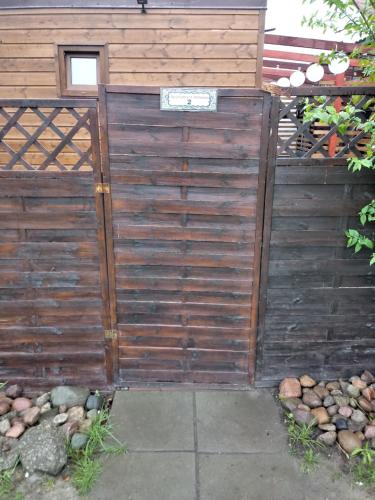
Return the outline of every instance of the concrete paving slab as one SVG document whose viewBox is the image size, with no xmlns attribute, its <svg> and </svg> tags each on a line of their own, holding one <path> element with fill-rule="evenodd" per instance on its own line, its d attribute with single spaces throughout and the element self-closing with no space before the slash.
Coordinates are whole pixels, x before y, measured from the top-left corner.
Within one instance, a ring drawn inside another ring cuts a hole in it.
<svg viewBox="0 0 375 500">
<path fill-rule="evenodd" d="M 334 471 L 322 466 L 315 474 L 304 475 L 301 471 L 298 461 L 286 453 L 280 454 L 266 454 L 261 453 L 254 455 L 250 454 L 222 455 L 217 454 L 211 455 L 199 454 L 200 500 L 333 500 L 338 498 L 348 500 L 363 500 L 371 498 L 364 491 L 350 486 L 346 480 L 342 481 L 333 479 Z"/>
<path fill-rule="evenodd" d="M 236 452 L 274 452 L 287 448 L 287 441 L 284 429 L 280 421 L 278 409 L 270 392 L 261 390 L 253 390 L 245 392 L 227 391 L 218 391 L 196 392 L 198 443 L 198 451 L 203 452 L 223 452 L 227 453 Z"/>
<path fill-rule="evenodd" d="M 195 462 L 193 453 L 147 452 L 141 453 L 133 453 L 123 456 L 112 456 L 105 459 L 103 465 L 103 472 L 90 495 L 90 500 L 196 500 L 195 483 Z"/>
<path fill-rule="evenodd" d="M 189 392 L 116 392 L 112 408 L 112 418 L 114 433 L 119 440 L 126 443 L 129 449 L 139 451 L 177 450 L 194 451 L 193 402 L 193 394 Z"/>
</svg>

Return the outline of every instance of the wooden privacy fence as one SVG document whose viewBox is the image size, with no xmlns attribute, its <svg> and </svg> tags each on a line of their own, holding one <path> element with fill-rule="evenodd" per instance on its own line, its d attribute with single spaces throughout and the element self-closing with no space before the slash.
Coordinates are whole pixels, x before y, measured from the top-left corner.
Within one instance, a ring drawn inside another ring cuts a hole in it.
<svg viewBox="0 0 375 500">
<path fill-rule="evenodd" d="M 269 152 L 263 243 L 261 296 L 259 310 L 257 381 L 262 385 L 273 385 L 283 377 L 307 371 L 321 379 L 335 378 L 355 373 L 364 367 L 375 368 L 375 277 L 366 252 L 353 255 L 353 250 L 345 248 L 346 243 L 344 233 L 346 228 L 359 228 L 358 210 L 375 198 L 374 173 L 369 170 L 354 174 L 349 172 L 346 159 L 349 155 L 360 156 L 366 134 L 352 130 L 345 134 L 339 132 L 337 127 L 320 127 L 315 124 L 304 123 L 300 110 L 307 97 L 327 96 L 326 105 L 332 105 L 339 95 L 345 101 L 353 95 L 359 95 L 358 108 L 374 93 L 374 88 L 300 88 L 288 99 L 274 98 L 271 119 L 272 133 Z M 331 140 L 336 134 L 335 149 L 331 158 Z M 368 118 L 362 113 L 363 122 Z M 313 133 L 320 129 L 320 134 Z"/>
<path fill-rule="evenodd" d="M 374 276 L 365 255 L 345 248 L 344 229 L 358 226 L 357 211 L 375 196 L 373 172 L 349 173 L 345 158 L 362 154 L 365 134 L 352 130 L 344 135 L 334 127 L 303 123 L 303 99 L 325 94 L 329 105 L 340 95 L 344 101 L 352 95 L 374 95 L 372 88 L 301 89 L 285 100 L 257 90 L 219 90 L 218 113 L 160 112 L 158 89 L 105 86 L 101 90 L 101 141 L 95 100 L 0 100 L 0 380 L 18 381 L 34 387 L 64 383 L 82 383 L 98 388 L 149 382 L 179 382 L 247 384 L 255 378 L 259 385 L 274 385 L 282 377 L 308 371 L 322 378 L 343 376 L 365 367 L 375 368 Z"/>
<path fill-rule="evenodd" d="M 0 366 L 0 380 L 18 381 L 28 386 L 46 386 L 62 382 L 103 386 L 107 384 L 104 362 L 104 336 L 106 302 L 102 300 L 102 289 L 105 282 L 104 232 L 101 207 L 102 199 L 95 195 L 95 183 L 101 180 L 98 149 L 98 134 L 96 102 L 88 100 L 18 101 L 0 101 Z"/>
<path fill-rule="evenodd" d="M 218 112 L 188 113 L 160 111 L 160 89 L 146 88 L 125 88 L 108 86 L 103 89 L 100 101 L 107 129 L 108 143 L 104 152 L 104 178 L 110 183 L 111 195 L 104 195 L 108 214 L 112 209 L 112 223 L 107 229 L 114 243 L 109 245 L 112 312 L 111 318 L 116 334 L 113 344 L 115 377 L 121 385 L 131 382 L 154 382 L 247 383 L 254 377 L 260 252 L 270 97 L 264 92 L 252 90 L 220 90 L 218 94 Z"/>
</svg>

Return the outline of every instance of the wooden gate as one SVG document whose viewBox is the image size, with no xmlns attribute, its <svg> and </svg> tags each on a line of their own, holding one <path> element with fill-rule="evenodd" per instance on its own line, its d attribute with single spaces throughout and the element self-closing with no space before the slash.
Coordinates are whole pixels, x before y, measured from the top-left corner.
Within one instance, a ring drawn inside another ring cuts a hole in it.
<svg viewBox="0 0 375 500">
<path fill-rule="evenodd" d="M 253 380 L 254 372 L 260 256 L 269 114 L 271 97 L 264 92 L 252 90 L 219 90 L 217 113 L 201 112 L 197 113 L 160 111 L 159 89 L 106 86 L 102 88 L 100 97 L 101 121 L 104 128 L 103 161 L 103 179 L 111 193 L 105 196 L 106 219 L 113 222 L 107 225 L 108 263 L 110 282 L 113 361 L 114 378 L 121 385 L 136 382 L 248 383 Z"/>
</svg>

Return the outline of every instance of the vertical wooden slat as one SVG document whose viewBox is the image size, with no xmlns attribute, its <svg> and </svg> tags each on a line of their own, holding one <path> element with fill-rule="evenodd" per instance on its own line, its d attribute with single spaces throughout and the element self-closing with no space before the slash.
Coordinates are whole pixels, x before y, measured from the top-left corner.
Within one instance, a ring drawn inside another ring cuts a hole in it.
<svg viewBox="0 0 375 500">
<path fill-rule="evenodd" d="M 278 96 L 273 96 L 270 114 L 270 133 L 267 151 L 267 159 L 265 189 L 265 198 L 263 218 L 262 251 L 261 257 L 259 298 L 258 303 L 258 317 L 257 340 L 256 350 L 257 354 L 256 358 L 256 372 L 261 378 L 261 373 L 263 356 L 262 356 L 265 316 L 267 297 L 268 272 L 272 218 L 273 196 L 276 162 L 276 155 L 278 138 L 280 99 Z"/>
<path fill-rule="evenodd" d="M 110 340 L 104 337 L 106 330 L 112 329 L 110 317 L 109 283 L 108 276 L 108 269 L 106 243 L 105 208 L 105 204 L 104 197 L 107 195 L 96 192 L 95 185 L 94 186 L 97 221 L 98 243 L 100 274 L 101 291 L 103 303 L 103 310 L 102 314 L 103 320 L 103 339 L 105 346 L 105 352 L 107 381 L 108 385 L 112 385 L 114 381 L 113 364 L 113 353 L 109 346 Z M 96 109 L 89 109 L 90 129 L 92 141 L 93 173 L 95 184 L 99 184 L 103 182 L 101 167 L 100 142 L 98 117 Z"/>
<path fill-rule="evenodd" d="M 253 263 L 254 263 L 253 286 L 249 346 L 249 375 L 250 383 L 254 382 L 255 375 L 256 353 L 257 335 L 258 313 L 258 306 L 260 289 L 262 238 L 264 219 L 266 181 L 268 158 L 269 151 L 270 127 L 272 118 L 270 115 L 272 100 L 271 95 L 265 95 L 263 102 L 261 132 L 261 136 L 260 141 L 261 145 L 260 152 L 259 172 L 257 196 L 256 215 L 255 248 Z"/>
<path fill-rule="evenodd" d="M 110 328 L 117 332 L 118 328 L 117 324 L 116 301 L 116 282 L 114 252 L 113 237 L 112 195 L 104 195 L 103 200 L 104 205 L 106 254 L 107 264 L 109 312 L 110 324 Z M 100 139 L 102 182 L 111 185 L 111 179 L 109 165 L 108 134 L 107 117 L 106 89 L 104 85 L 99 85 L 99 123 Z M 115 384 L 118 379 L 118 337 L 116 337 L 106 339 L 106 345 L 107 357 L 110 363 L 112 374 L 110 377 Z"/>
</svg>

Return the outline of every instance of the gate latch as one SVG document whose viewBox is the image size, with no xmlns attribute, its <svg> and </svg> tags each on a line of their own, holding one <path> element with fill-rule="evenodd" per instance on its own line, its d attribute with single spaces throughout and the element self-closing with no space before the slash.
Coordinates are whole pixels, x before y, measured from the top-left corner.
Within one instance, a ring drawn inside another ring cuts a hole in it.
<svg viewBox="0 0 375 500">
<path fill-rule="evenodd" d="M 96 186 L 96 193 L 107 194 L 111 193 L 110 192 L 110 184 L 106 183 L 97 183 Z"/>
<path fill-rule="evenodd" d="M 104 332 L 106 340 L 107 339 L 117 339 L 118 334 L 117 330 L 105 330 Z"/>
</svg>

